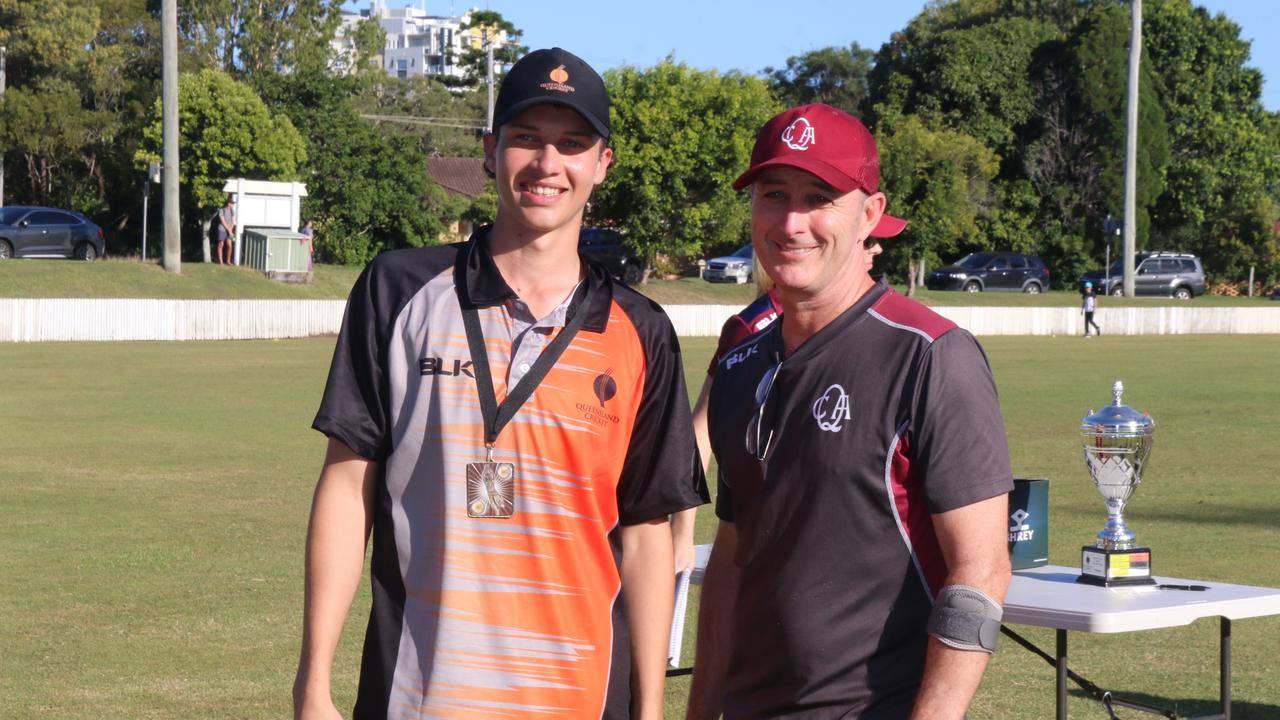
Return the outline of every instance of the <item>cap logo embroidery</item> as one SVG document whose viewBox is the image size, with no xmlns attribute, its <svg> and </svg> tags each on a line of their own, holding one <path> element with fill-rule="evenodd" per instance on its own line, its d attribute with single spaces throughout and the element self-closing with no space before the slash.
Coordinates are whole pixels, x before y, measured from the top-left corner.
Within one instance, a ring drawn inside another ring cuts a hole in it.
<svg viewBox="0 0 1280 720">
<path fill-rule="evenodd" d="M 569 74 L 566 70 L 564 65 L 560 65 L 548 73 L 549 79 L 553 82 L 543 83 L 538 86 L 545 90 L 569 93 L 577 92 L 575 87 L 565 84 L 569 78 Z"/>
<path fill-rule="evenodd" d="M 805 151 L 811 146 L 816 144 L 816 139 L 814 129 L 810 122 L 803 116 L 794 121 L 783 131 L 781 138 L 788 147 L 794 150 Z"/>
</svg>

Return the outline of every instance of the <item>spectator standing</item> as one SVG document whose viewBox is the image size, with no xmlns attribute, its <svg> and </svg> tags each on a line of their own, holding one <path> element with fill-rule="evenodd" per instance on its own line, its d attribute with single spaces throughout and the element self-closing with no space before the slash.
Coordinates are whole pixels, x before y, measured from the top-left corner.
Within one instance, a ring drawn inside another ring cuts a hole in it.
<svg viewBox="0 0 1280 720">
<path fill-rule="evenodd" d="M 314 242 L 315 230 L 313 220 L 309 218 L 304 221 L 303 227 L 298 232 L 305 237 L 305 243 L 307 248 L 309 265 L 308 266 L 309 271 L 313 269 L 314 261 Z"/>
<path fill-rule="evenodd" d="M 218 264 L 232 264 L 234 260 L 235 227 L 237 222 L 236 201 L 235 196 L 229 196 L 224 205 L 218 212 L 216 218 L 217 224 L 215 228 Z"/>
<path fill-rule="evenodd" d="M 1084 338 L 1090 338 L 1090 327 L 1092 326 L 1097 335 L 1101 335 L 1101 329 L 1094 320 L 1094 316 L 1097 305 L 1097 295 L 1091 281 L 1086 281 L 1082 293 L 1082 310 L 1085 320 L 1085 327 Z"/>
</svg>

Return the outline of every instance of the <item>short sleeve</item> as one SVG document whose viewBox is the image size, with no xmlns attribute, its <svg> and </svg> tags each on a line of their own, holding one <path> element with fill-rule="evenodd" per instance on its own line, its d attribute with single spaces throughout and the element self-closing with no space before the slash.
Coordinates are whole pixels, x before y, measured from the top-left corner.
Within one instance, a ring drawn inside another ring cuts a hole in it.
<svg viewBox="0 0 1280 720">
<path fill-rule="evenodd" d="M 653 328 L 651 336 L 645 340 L 646 368 L 642 398 L 633 428 L 618 486 L 618 503 L 621 522 L 627 525 L 638 524 L 709 502 L 705 478 L 694 438 L 689 400 L 683 377 L 683 365 L 677 339 L 666 315 L 660 315 L 660 327 Z"/>
<path fill-rule="evenodd" d="M 708 377 L 714 377 L 718 365 L 728 351 L 751 336 L 751 329 L 739 314 L 730 317 L 723 325 L 715 352 L 711 359 L 707 372 Z"/>
<path fill-rule="evenodd" d="M 972 335 L 963 329 L 953 329 L 935 340 L 925 352 L 920 371 L 921 381 L 913 404 L 911 442 L 921 475 L 930 513 L 940 513 L 1012 491 L 1013 485 L 1006 436 L 995 384 L 986 356 Z"/>
<path fill-rule="evenodd" d="M 321 404 L 313 423 L 313 428 L 345 444 L 358 455 L 373 460 L 382 460 L 390 453 L 388 384 L 386 374 L 387 323 L 380 317 L 376 295 L 375 265 L 371 264 L 363 272 L 353 287 L 348 300 Z"/>
</svg>

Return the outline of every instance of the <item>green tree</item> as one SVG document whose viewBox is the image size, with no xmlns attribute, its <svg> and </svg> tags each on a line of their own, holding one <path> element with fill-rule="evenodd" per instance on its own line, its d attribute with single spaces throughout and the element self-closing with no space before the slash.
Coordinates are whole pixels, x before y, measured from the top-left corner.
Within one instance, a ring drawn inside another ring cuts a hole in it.
<svg viewBox="0 0 1280 720">
<path fill-rule="evenodd" d="M 860 47 L 855 41 L 848 48 L 830 47 L 807 52 L 801 55 L 788 57 L 784 68 L 778 69 L 767 67 L 762 71 L 769 81 L 772 90 L 785 106 L 790 107 L 813 103 L 824 103 L 856 115 L 860 114 L 861 105 L 867 94 L 867 76 L 873 63 L 874 52 Z"/>
<path fill-rule="evenodd" d="M 260 91 L 274 109 L 287 115 L 303 131 L 308 153 L 304 176 L 308 189 L 303 212 L 317 221 L 316 253 L 323 260 L 346 264 L 364 264 L 381 250 L 432 245 L 447 228 L 447 221 L 462 215 L 462 202 L 451 198 L 427 176 L 425 158 L 407 137 L 384 137 L 375 127 L 360 118 L 355 106 L 355 79 L 316 72 L 265 76 L 259 80 Z"/>
<path fill-rule="evenodd" d="M 674 260 L 699 255 L 705 249 L 739 244 L 748 235 L 749 211 L 745 200 L 731 189 L 732 180 L 746 168 L 758 128 L 779 109 L 763 80 L 735 73 L 722 74 L 695 70 L 670 58 L 649 69 L 622 67 L 604 74 L 612 101 L 612 124 L 615 161 L 603 186 L 597 190 L 587 215 L 595 222 L 617 226 L 627 232 L 628 242 L 652 264 L 661 257 Z"/>
<path fill-rule="evenodd" d="M 119 228 L 136 200 L 141 179 L 132 167 L 132 153 L 158 78 L 158 52 L 154 24 L 142 0 L 96 0 L 87 3 L 63 0 L 35 3 L 0 0 L 0 44 L 7 45 L 7 91 L 0 107 L 0 147 L 5 147 L 7 202 L 28 202 L 73 208 L 89 214 L 110 230 Z"/>
<path fill-rule="evenodd" d="M 520 44 L 523 32 L 495 10 L 472 10 L 459 29 L 476 39 L 475 44 L 466 46 L 457 62 L 465 71 L 464 80 L 453 84 L 465 87 L 482 86 L 487 77 L 487 59 L 486 44 L 492 42 L 494 46 L 494 73 L 496 84 L 507 68 L 528 52 L 528 48 Z"/>
<path fill-rule="evenodd" d="M 961 249 L 976 249 L 983 245 L 977 222 L 980 209 L 989 202 L 990 183 L 997 173 L 999 160 L 996 154 L 976 139 L 952 129 L 929 129 L 919 116 L 887 117 L 878 141 L 881 158 L 882 188 L 889 200 L 888 212 L 909 219 L 909 225 L 900 236 L 887 243 L 883 266 L 892 273 L 905 271 L 910 294 L 914 294 L 920 263 L 928 259 L 956 253 Z"/>
<path fill-rule="evenodd" d="M 252 88 L 219 71 L 203 70 L 195 74 L 182 74 L 179 79 L 179 130 L 181 146 L 179 176 L 181 213 L 189 226 L 204 226 L 214 209 L 222 205 L 226 196 L 223 188 L 227 180 L 239 177 L 258 179 L 288 181 L 300 179 L 300 168 L 307 158 L 303 139 L 287 116 L 271 113 Z M 135 157 L 139 168 L 160 160 L 163 136 L 161 121 L 162 103 L 158 99 L 154 105 L 152 122 L 144 129 L 144 144 Z"/>
<path fill-rule="evenodd" d="M 357 102 L 360 108 L 372 108 L 367 113 L 402 118 L 400 122 L 379 123 L 381 131 L 388 136 L 402 136 L 414 143 L 421 155 L 441 157 L 479 157 L 484 153 L 480 140 L 485 122 L 487 98 L 483 90 L 449 87 L 438 78 L 420 76 L 403 79 L 393 78 L 382 72 L 381 78 L 362 88 Z"/>
<path fill-rule="evenodd" d="M 1169 122 L 1171 157 L 1165 191 L 1153 208 L 1153 222 L 1163 241 L 1162 246 L 1199 253 L 1211 274 L 1233 280 L 1245 279 L 1250 264 L 1280 270 L 1273 263 L 1274 234 L 1264 215 L 1277 198 L 1276 189 L 1280 181 L 1280 138 L 1268 128 L 1273 120 L 1260 103 L 1262 74 L 1248 65 L 1250 44 L 1241 38 L 1239 26 L 1223 14 L 1214 15 L 1186 0 L 1164 0 L 1144 6 L 1144 44 L 1165 90 L 1161 95 Z"/>
<path fill-rule="evenodd" d="M 212 68 L 243 76 L 266 72 L 296 72 L 329 67 L 332 51 L 329 45 L 340 23 L 342 0 L 186 0 L 178 5 L 178 29 L 197 68 Z"/>
</svg>

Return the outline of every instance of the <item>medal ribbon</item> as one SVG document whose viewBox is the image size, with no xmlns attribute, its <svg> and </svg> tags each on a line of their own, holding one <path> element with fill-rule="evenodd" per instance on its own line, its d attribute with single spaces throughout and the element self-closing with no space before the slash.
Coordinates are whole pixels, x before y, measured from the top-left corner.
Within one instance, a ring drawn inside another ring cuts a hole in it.
<svg viewBox="0 0 1280 720">
<path fill-rule="evenodd" d="M 464 307 L 462 312 L 485 428 L 485 444 L 492 462 L 492 450 L 500 432 L 527 400 L 567 347 L 584 323 L 595 290 L 588 277 L 585 297 L 575 308 L 571 301 L 572 316 L 557 336 L 543 351 L 538 358 L 500 405 L 497 403 L 477 308 L 473 306 Z"/>
</svg>

